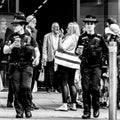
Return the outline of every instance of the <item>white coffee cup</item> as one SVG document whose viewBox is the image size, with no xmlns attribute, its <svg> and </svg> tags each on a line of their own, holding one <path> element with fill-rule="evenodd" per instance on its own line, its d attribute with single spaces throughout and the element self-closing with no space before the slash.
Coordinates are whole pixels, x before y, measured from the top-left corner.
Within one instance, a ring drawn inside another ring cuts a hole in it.
<svg viewBox="0 0 120 120">
<path fill-rule="evenodd" d="M 82 55 L 84 46 L 83 45 L 79 45 L 76 50 L 76 53 L 80 55 Z"/>
<path fill-rule="evenodd" d="M 19 38 L 15 38 L 15 47 L 19 47 L 17 48 L 21 47 L 21 39 Z"/>
</svg>

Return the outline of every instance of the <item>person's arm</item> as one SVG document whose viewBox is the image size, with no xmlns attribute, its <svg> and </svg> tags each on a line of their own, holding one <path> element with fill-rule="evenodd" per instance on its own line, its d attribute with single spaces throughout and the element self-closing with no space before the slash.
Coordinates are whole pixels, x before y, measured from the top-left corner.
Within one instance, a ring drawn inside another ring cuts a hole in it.
<svg viewBox="0 0 120 120">
<path fill-rule="evenodd" d="M 81 56 L 79 55 L 83 55 L 82 54 L 83 49 L 82 52 L 80 46 L 81 46 L 85 47 L 82 45 L 82 40 L 81 36 L 80 36 L 77 43 L 75 51 L 75 54 Z"/>
<path fill-rule="evenodd" d="M 13 44 L 9 45 L 4 45 L 3 49 L 3 53 L 6 54 L 8 54 L 12 52 L 10 51 L 14 48 L 15 44 L 14 42 Z"/>
<path fill-rule="evenodd" d="M 73 35 L 69 36 L 68 36 L 65 38 L 64 39 L 60 38 L 58 43 L 58 47 L 61 51 L 65 51 L 71 49 L 69 50 L 73 49 L 75 44 L 73 39 L 72 36 Z"/>
<path fill-rule="evenodd" d="M 103 38 L 102 36 L 101 38 L 101 43 L 103 55 L 103 58 L 104 56 L 107 61 L 108 61 L 109 52 L 108 47 L 104 39 Z"/>
<path fill-rule="evenodd" d="M 4 43 L 3 52 L 4 54 L 8 54 L 12 52 L 11 51 L 13 47 L 13 45 L 9 43 L 10 36 L 12 35 L 13 31 L 9 28 L 7 28 L 5 34 L 5 39 Z"/>
<path fill-rule="evenodd" d="M 35 66 L 39 65 L 40 56 L 40 52 L 38 47 L 35 47 L 34 49 L 35 57 L 33 62 L 33 66 Z"/>
<path fill-rule="evenodd" d="M 43 41 L 42 56 L 42 58 L 43 62 L 47 62 L 47 43 L 48 35 L 45 35 Z"/>
<path fill-rule="evenodd" d="M 14 42 L 12 42 L 12 37 L 9 36 L 9 37 L 5 42 L 3 49 L 3 53 L 6 54 L 10 54 L 13 48 L 18 46 L 19 44 L 18 40 L 20 40 L 20 38 L 18 37 L 14 39 Z"/>
<path fill-rule="evenodd" d="M 33 47 L 34 53 L 34 59 L 32 63 L 34 67 L 35 66 L 39 65 L 40 57 L 40 53 L 37 41 L 32 37 L 34 36 L 31 36 L 31 46 Z"/>
</svg>

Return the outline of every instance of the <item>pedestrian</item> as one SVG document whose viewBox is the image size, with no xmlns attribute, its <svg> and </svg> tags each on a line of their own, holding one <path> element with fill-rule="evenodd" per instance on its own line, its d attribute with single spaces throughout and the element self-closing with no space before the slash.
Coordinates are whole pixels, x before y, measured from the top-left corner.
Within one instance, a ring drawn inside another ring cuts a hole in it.
<svg viewBox="0 0 120 120">
<path fill-rule="evenodd" d="M 7 67 L 7 73 L 6 78 L 8 81 L 8 92 L 7 103 L 7 107 L 12 108 L 13 107 L 14 97 L 14 93 L 13 82 L 12 77 L 10 72 L 9 74 L 9 60 L 10 56 L 11 55 L 7 54 L 7 62 L 8 60 Z M 10 37 L 13 33 L 13 28 L 9 27 L 7 27 L 5 34 L 5 41 L 8 41 Z M 17 13 L 23 16 L 24 16 L 26 15 L 22 12 Z M 4 41 L 4 43 L 5 43 L 5 42 Z"/>
<path fill-rule="evenodd" d="M 11 23 L 13 26 L 13 34 L 11 35 L 9 40 L 7 41 L 6 42 L 3 49 L 4 54 L 10 54 L 10 72 L 12 76 L 14 88 L 14 94 L 15 96 L 14 105 L 16 112 L 16 118 L 23 118 L 23 113 L 25 112 L 26 119 L 32 117 L 31 108 L 31 86 L 33 74 L 33 66 L 35 66 L 39 64 L 39 61 L 40 55 L 37 42 L 33 39 L 34 38 L 25 32 L 25 27 L 28 23 L 26 20 L 25 16 L 23 16 L 19 14 L 16 14 L 15 13 L 13 22 Z M 35 57 L 33 60 L 33 52 L 35 52 Z"/>
<path fill-rule="evenodd" d="M 78 63 L 76 62 L 80 62 L 78 61 L 73 61 L 77 58 L 74 59 L 73 57 L 77 57 L 78 59 L 79 60 L 79 59 L 75 54 L 75 50 L 80 33 L 79 26 L 76 22 L 70 22 L 69 24 L 68 22 L 67 30 L 66 28 L 67 31 L 66 35 L 62 37 L 60 37 L 58 45 L 58 52 L 56 53 L 56 58 L 55 61 L 58 65 L 58 69 L 60 73 L 61 77 L 61 81 L 62 95 L 62 105 L 59 107 L 55 109 L 55 110 L 59 111 L 57 110 L 63 111 L 67 111 L 69 110 L 68 105 L 68 96 L 70 96 L 71 100 L 70 110 L 76 111 L 77 110 L 76 107 L 76 100 L 77 92 L 74 81 L 76 69 L 79 69 L 80 69 L 80 63 L 76 64 Z M 58 57 L 58 55 L 57 53 L 63 54 Z M 63 56 L 62 55 L 65 57 L 64 58 L 60 58 Z M 78 66 L 78 68 L 76 66 L 76 65 Z"/>
<path fill-rule="evenodd" d="M 52 22 L 51 30 L 52 31 L 44 35 L 43 45 L 42 54 L 42 62 L 46 64 L 44 64 L 45 70 L 45 84 L 46 90 L 47 92 L 51 92 L 55 90 L 53 89 L 56 89 L 55 81 L 58 79 L 55 80 L 54 77 L 55 79 L 55 62 L 54 64 L 55 53 L 58 47 L 59 34 L 61 33 L 59 24 L 58 22 L 54 22 L 53 24 Z"/>
<path fill-rule="evenodd" d="M 109 94 L 109 85 L 108 70 L 108 61 L 105 61 L 103 64 L 102 70 L 102 74 L 101 79 L 102 77 L 101 82 L 101 89 L 100 102 L 100 106 L 101 108 L 105 108 L 109 106 L 109 98 L 108 100 Z M 107 46 L 109 46 L 109 41 L 112 33 L 113 34 L 112 30 L 111 32 L 110 29 L 111 24 L 117 24 L 116 20 L 112 18 L 107 18 L 109 19 L 105 20 L 105 26 L 104 39 L 106 43 Z"/>
<path fill-rule="evenodd" d="M 93 109 L 93 117 L 97 118 L 98 116 L 99 118 L 99 111 L 100 107 L 99 103 L 100 91 L 101 70 L 102 65 L 102 57 L 106 56 L 108 53 L 108 49 L 106 45 L 102 36 L 103 35 L 97 34 L 97 32 L 95 30 L 96 25 L 98 21 L 97 21 L 96 17 L 91 15 L 87 15 L 83 21 L 85 25 L 86 32 L 82 34 L 79 38 L 78 43 L 76 49 L 76 54 L 79 55 L 81 62 L 81 82 L 83 93 L 83 105 L 84 109 L 82 118 L 85 119 L 89 119 L 91 116 L 91 105 Z"/>
<path fill-rule="evenodd" d="M 114 34 L 110 29 L 111 24 L 117 24 L 116 20 L 112 18 L 108 18 L 105 22 L 105 28 L 104 37 L 106 41 L 107 44 L 109 44 L 109 37 L 112 35 L 110 34 Z"/>
<path fill-rule="evenodd" d="M 8 27 L 6 18 L 4 17 L 3 16 L 0 20 L 0 77 L 2 81 L 0 83 L 2 84 L 0 86 L 2 86 L 2 88 L 0 88 L 0 90 L 3 90 L 5 86 L 6 78 L 5 80 L 5 75 L 7 71 L 5 71 L 6 65 L 7 65 L 6 62 L 7 62 L 6 55 L 3 54 L 3 49 L 5 38 L 5 34 L 7 27 Z"/>
<path fill-rule="evenodd" d="M 6 77 L 8 80 L 8 92 L 7 103 L 7 107 L 8 107 L 12 108 L 13 106 L 14 96 L 13 83 L 12 77 L 10 73 L 9 72 L 9 65 L 7 66 L 8 67 L 7 72 L 7 77 Z M 13 30 L 12 29 L 8 27 L 6 30 L 5 37 L 5 41 L 8 41 L 10 36 L 13 34 Z M 7 59 L 8 63 L 9 64 L 9 57 L 10 57 L 8 53 L 8 59 L 7 57 L 8 61 Z M 5 43 L 5 42 L 4 41 L 4 43 Z"/>
<path fill-rule="evenodd" d="M 119 50 L 120 46 L 120 28 L 118 24 L 116 23 L 112 23 L 109 27 L 107 31 L 105 33 L 108 44 L 113 41 L 114 42 L 118 43 L 117 44 L 117 74 L 118 72 L 117 77 L 117 81 L 118 79 L 117 84 L 117 108 L 120 109 L 120 48 Z"/>
<path fill-rule="evenodd" d="M 28 16 L 27 16 L 26 20 L 28 23 L 26 27 L 26 29 L 34 39 L 35 40 L 37 41 L 37 36 L 38 30 L 37 32 L 36 26 L 37 20 L 34 15 L 30 15 Z M 34 67 L 33 70 L 33 75 L 31 87 L 31 92 L 32 92 L 34 87 L 38 87 L 34 85 L 38 85 L 34 83 L 37 83 L 37 81 L 39 73 L 39 65 L 38 65 Z M 32 102 L 31 105 L 31 109 L 39 109 L 39 107 L 35 105 L 36 104 Z"/>
</svg>

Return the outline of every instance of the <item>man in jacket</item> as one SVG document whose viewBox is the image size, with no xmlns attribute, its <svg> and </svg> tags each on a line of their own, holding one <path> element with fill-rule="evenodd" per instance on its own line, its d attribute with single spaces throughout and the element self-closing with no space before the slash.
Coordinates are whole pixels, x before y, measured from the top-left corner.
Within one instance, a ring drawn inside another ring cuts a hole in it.
<svg viewBox="0 0 120 120">
<path fill-rule="evenodd" d="M 45 80 L 46 90 L 47 92 L 51 92 L 54 86 L 54 88 L 57 88 L 55 83 L 57 82 L 54 80 L 55 75 L 54 77 L 55 74 L 54 73 L 55 62 L 54 64 L 55 53 L 58 47 L 58 43 L 60 32 L 60 27 L 58 23 L 56 22 L 55 21 L 52 25 L 51 30 L 52 30 L 51 32 L 46 34 L 44 37 L 43 44 L 42 55 L 43 63 L 47 64 L 45 66 Z"/>
</svg>

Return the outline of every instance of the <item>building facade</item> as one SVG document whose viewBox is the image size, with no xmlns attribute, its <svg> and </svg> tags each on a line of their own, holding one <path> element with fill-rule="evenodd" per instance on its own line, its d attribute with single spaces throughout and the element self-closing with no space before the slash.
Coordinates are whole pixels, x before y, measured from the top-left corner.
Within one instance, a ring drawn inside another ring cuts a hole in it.
<svg viewBox="0 0 120 120">
<path fill-rule="evenodd" d="M 107 18 L 111 18 L 111 17 L 115 19 L 116 19 L 116 20 L 120 26 L 120 0 L 78 0 L 76 1 L 77 3 L 77 13 L 76 11 L 77 15 L 77 21 L 80 25 L 81 27 L 82 25 L 82 21 L 84 17 L 88 14 L 91 14 L 96 16 L 99 22 L 98 24 L 97 31 L 102 34 L 104 33 L 104 28 L 105 22 L 104 22 Z"/>
</svg>

